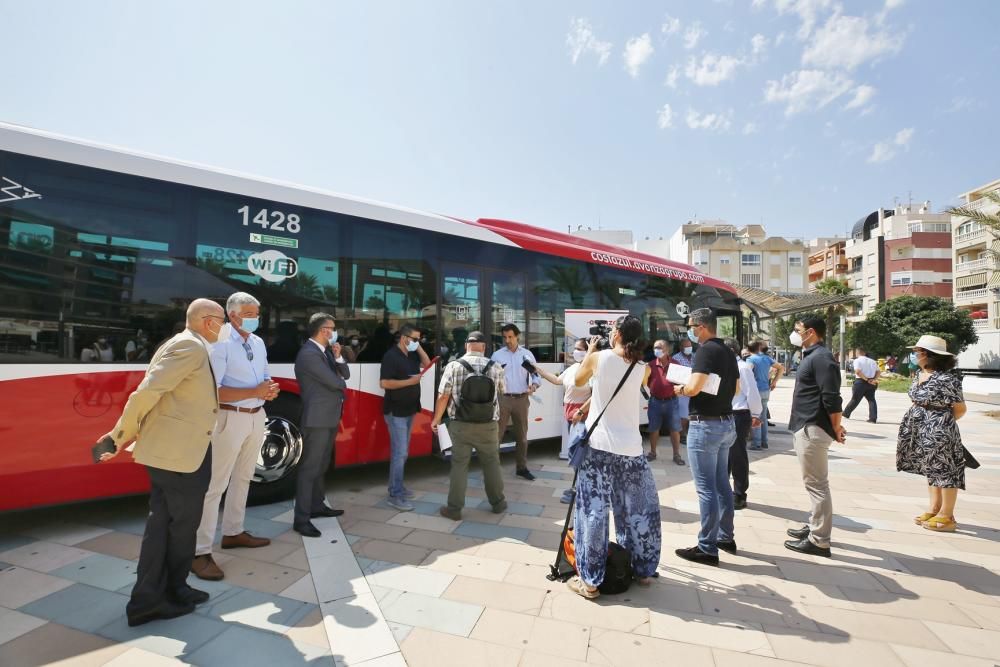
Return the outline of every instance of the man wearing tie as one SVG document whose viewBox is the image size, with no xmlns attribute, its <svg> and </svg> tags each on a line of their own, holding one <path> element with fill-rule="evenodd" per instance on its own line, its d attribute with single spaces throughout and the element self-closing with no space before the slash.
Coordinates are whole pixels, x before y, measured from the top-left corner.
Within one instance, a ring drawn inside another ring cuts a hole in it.
<svg viewBox="0 0 1000 667">
<path fill-rule="evenodd" d="M 323 485 L 324 474 L 330 465 L 333 444 L 340 422 L 349 370 L 338 343 L 334 317 L 325 313 L 317 313 L 311 316 L 308 325 L 309 338 L 300 349 L 295 362 L 295 373 L 300 389 L 303 406 L 301 423 L 303 430 L 303 449 L 298 471 L 296 500 L 294 512 L 293 529 L 304 536 L 318 537 L 322 534 L 309 519 L 320 517 L 334 517 L 343 514 L 343 510 L 332 509 L 326 506 Z"/>
<path fill-rule="evenodd" d="M 137 566 L 137 580 L 126 608 L 128 625 L 135 626 L 154 620 L 178 617 L 193 612 L 195 605 L 207 601 L 210 596 L 186 583 L 195 550 L 196 531 L 201 518 L 204 499 L 211 478 L 212 458 L 210 443 L 218 411 L 216 384 L 211 367 L 208 348 L 216 341 L 225 320 L 223 308 L 209 299 L 197 299 L 188 307 L 185 330 L 165 342 L 153 356 L 143 380 L 129 398 L 116 425 L 101 441 L 114 443 L 114 452 L 102 454 L 101 461 L 108 461 L 135 439 L 134 460 L 146 466 L 151 481 L 150 508 Z"/>
</svg>

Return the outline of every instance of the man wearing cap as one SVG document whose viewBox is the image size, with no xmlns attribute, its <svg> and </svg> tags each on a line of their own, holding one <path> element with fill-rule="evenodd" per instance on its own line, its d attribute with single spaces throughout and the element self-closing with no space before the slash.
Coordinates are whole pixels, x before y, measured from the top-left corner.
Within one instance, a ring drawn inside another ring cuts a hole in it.
<svg viewBox="0 0 1000 667">
<path fill-rule="evenodd" d="M 226 309 L 230 324 L 223 328 L 219 339 L 211 352 L 212 369 L 218 385 L 219 411 L 212 439 L 212 477 L 205 498 L 191 570 L 198 577 L 205 580 L 221 580 L 225 573 L 214 561 L 212 554 L 221 497 L 225 492 L 221 545 L 222 549 L 263 547 L 270 544 L 270 539 L 254 536 L 243 529 L 249 488 L 265 433 L 266 414 L 263 410 L 264 401 L 273 400 L 279 393 L 278 385 L 270 378 L 265 343 L 255 334 L 259 321 L 259 300 L 246 292 L 236 292 L 227 299 Z"/>
<path fill-rule="evenodd" d="M 850 415 L 858 406 L 862 398 L 867 400 L 869 409 L 868 422 L 877 423 L 877 406 L 875 395 L 877 389 L 880 370 L 877 363 L 867 356 L 865 349 L 859 348 L 858 355 L 853 362 L 853 370 L 856 376 L 852 389 L 852 398 L 844 410 L 843 414 L 844 418 L 850 419 Z"/>
<path fill-rule="evenodd" d="M 443 372 L 431 427 L 436 434 L 447 410 L 450 419 L 446 428 L 452 444 L 450 483 L 447 505 L 440 508 L 440 515 L 455 521 L 461 520 L 461 512 L 464 506 L 472 449 L 476 450 L 483 473 L 484 489 L 493 512 L 497 514 L 503 513 L 507 508 L 499 456 L 499 433 L 497 423 L 500 416 L 499 398 L 505 390 L 505 373 L 500 365 L 485 357 L 486 337 L 480 330 L 469 333 L 465 341 L 465 355 L 447 365 Z M 493 383 L 493 403 L 491 419 L 487 421 L 466 421 L 458 409 L 463 385 L 472 372 L 488 377 Z"/>
<path fill-rule="evenodd" d="M 516 475 L 532 482 L 536 477 L 527 469 L 527 441 L 529 398 L 541 384 L 538 375 L 526 369 L 525 361 L 533 367 L 536 361 L 531 351 L 519 345 L 520 329 L 514 323 L 506 323 L 501 329 L 505 346 L 492 354 L 492 360 L 503 368 L 505 379 L 505 390 L 500 399 L 500 407 L 498 433 L 501 441 L 509 421 L 513 429 L 516 445 Z"/>
<path fill-rule="evenodd" d="M 847 433 L 841 425 L 842 407 L 840 371 L 830 351 L 824 344 L 826 326 L 824 318 L 810 316 L 796 322 L 790 338 L 791 345 L 802 347 L 802 358 L 797 370 L 788 431 L 793 433 L 794 445 L 804 484 L 811 501 L 810 524 L 799 529 L 789 529 L 786 534 L 795 539 L 784 542 L 787 549 L 810 555 L 831 556 L 830 543 L 833 521 L 833 511 L 828 476 L 828 454 L 830 445 L 835 441 L 843 443 Z"/>
</svg>

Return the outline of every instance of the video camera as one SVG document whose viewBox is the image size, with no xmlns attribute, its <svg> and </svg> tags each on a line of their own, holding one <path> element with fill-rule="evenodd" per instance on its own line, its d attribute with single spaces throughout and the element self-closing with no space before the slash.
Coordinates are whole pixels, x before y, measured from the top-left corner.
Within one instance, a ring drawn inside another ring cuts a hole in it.
<svg viewBox="0 0 1000 667">
<path fill-rule="evenodd" d="M 594 320 L 594 326 L 590 327 L 589 332 L 590 336 L 598 336 L 600 337 L 597 343 L 597 350 L 610 349 L 610 340 L 609 340 L 612 324 L 607 320 Z"/>
</svg>

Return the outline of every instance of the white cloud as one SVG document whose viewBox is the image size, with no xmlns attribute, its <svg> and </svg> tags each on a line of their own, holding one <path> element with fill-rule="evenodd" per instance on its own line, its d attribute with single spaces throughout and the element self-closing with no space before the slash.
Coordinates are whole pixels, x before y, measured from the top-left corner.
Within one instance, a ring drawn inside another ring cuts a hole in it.
<svg viewBox="0 0 1000 667">
<path fill-rule="evenodd" d="M 686 29 L 683 36 L 684 42 L 684 47 L 687 49 L 694 49 L 698 43 L 707 33 L 703 28 L 701 22 L 695 22 Z"/>
<path fill-rule="evenodd" d="M 764 35 L 758 33 L 753 36 L 751 40 L 752 54 L 756 56 L 764 53 L 768 47 L 769 41 Z"/>
<path fill-rule="evenodd" d="M 755 11 L 761 8 L 765 5 L 767 4 L 767 0 L 752 0 L 752 7 Z"/>
<path fill-rule="evenodd" d="M 774 44 L 776 48 L 782 44 L 786 37 L 786 33 L 783 31 L 779 32 L 775 39 Z"/>
<path fill-rule="evenodd" d="M 631 77 L 634 78 L 638 77 L 640 67 L 651 57 L 654 51 L 649 33 L 646 33 L 639 37 L 632 37 L 627 41 L 623 55 L 625 62 L 625 67 Z"/>
<path fill-rule="evenodd" d="M 727 130 L 731 127 L 732 117 L 732 109 L 726 112 L 701 114 L 693 109 L 689 108 L 685 117 L 685 121 L 689 128 L 694 129 L 701 129 L 715 131 L 722 131 Z"/>
<path fill-rule="evenodd" d="M 694 57 L 690 57 L 685 68 L 685 76 L 699 86 L 715 86 L 734 77 L 738 67 L 742 64 L 742 60 L 732 56 L 707 53 L 702 56 L 700 62 Z"/>
<path fill-rule="evenodd" d="M 657 124 L 660 129 L 667 129 L 673 127 L 673 121 L 674 113 L 670 105 L 667 102 L 659 111 L 657 117 Z"/>
<path fill-rule="evenodd" d="M 868 85 L 861 85 L 854 89 L 854 97 L 845 105 L 844 109 L 847 110 L 865 107 L 874 96 L 877 90 L 873 87 Z"/>
<path fill-rule="evenodd" d="M 802 65 L 810 65 L 822 68 L 840 68 L 851 70 L 868 61 L 899 52 L 903 43 L 903 35 L 873 28 L 868 18 L 835 14 L 814 33 L 802 56 Z"/>
<path fill-rule="evenodd" d="M 952 98 L 950 105 L 944 109 L 944 113 L 956 113 L 972 107 L 976 104 L 975 99 L 959 96 L 957 96 Z"/>
<path fill-rule="evenodd" d="M 883 8 L 876 16 L 876 21 L 881 25 L 885 20 L 890 12 L 898 8 L 903 5 L 905 0 L 885 0 Z"/>
<path fill-rule="evenodd" d="M 801 21 L 797 36 L 801 41 L 809 37 L 821 14 L 834 5 L 833 0 L 774 0 L 775 8 L 780 15 L 791 13 L 798 15 Z"/>
<path fill-rule="evenodd" d="M 679 66 L 674 65 L 669 70 L 665 81 L 665 85 L 671 88 L 676 88 L 680 72 Z"/>
<path fill-rule="evenodd" d="M 755 123 L 751 122 L 747 122 L 744 126 L 742 132 L 743 135 L 749 135 L 754 134 L 758 132 L 758 127 Z"/>
<path fill-rule="evenodd" d="M 661 26 L 661 32 L 666 35 L 676 34 L 680 30 L 681 24 L 680 19 L 667 15 L 664 20 L 663 24 Z"/>
<path fill-rule="evenodd" d="M 876 143 L 867 161 L 870 163 L 879 163 L 888 161 L 894 158 L 897 153 L 897 149 L 900 148 L 907 150 L 914 134 L 914 128 L 903 128 L 890 140 Z"/>
<path fill-rule="evenodd" d="M 567 36 L 566 43 L 569 48 L 572 61 L 575 65 L 586 52 L 591 52 L 597 55 L 599 64 L 604 65 L 610 56 L 612 46 L 610 42 L 602 41 L 597 38 L 589 21 L 583 17 L 571 20 L 570 31 Z"/>
<path fill-rule="evenodd" d="M 848 91 L 853 87 L 853 81 L 839 73 L 834 74 L 816 70 L 800 70 L 783 76 L 780 82 L 772 80 L 767 82 L 764 93 L 765 101 L 769 103 L 782 103 L 786 105 L 785 114 L 789 116 L 805 111 L 824 107 Z"/>
</svg>

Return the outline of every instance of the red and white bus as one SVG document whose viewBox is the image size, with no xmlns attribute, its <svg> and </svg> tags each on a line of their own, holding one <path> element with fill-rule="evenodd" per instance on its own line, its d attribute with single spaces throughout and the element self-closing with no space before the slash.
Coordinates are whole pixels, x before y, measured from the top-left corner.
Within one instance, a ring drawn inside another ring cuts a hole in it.
<svg viewBox="0 0 1000 667">
<path fill-rule="evenodd" d="M 380 412 L 379 363 L 400 323 L 411 322 L 423 329 L 428 353 L 446 360 L 463 350 L 464 336 L 473 329 L 488 332 L 499 345 L 501 324 L 515 321 L 523 331 L 522 341 L 550 371 L 562 367 L 565 310 L 571 309 L 627 310 L 643 319 L 650 338 L 679 339 L 686 309 L 713 307 L 731 332 L 742 329 L 739 301 L 731 285 L 700 273 L 694 267 L 513 222 L 487 219 L 468 221 L 384 205 L 327 192 L 141 154 L 0 123 L 0 402 L 5 416 L 0 425 L 0 511 L 144 492 L 147 474 L 126 455 L 107 465 L 93 465 L 89 453 L 94 439 L 111 428 L 157 346 L 183 324 L 185 308 L 195 297 L 209 297 L 222 303 L 234 291 L 249 291 L 262 302 L 259 333 L 267 343 L 271 372 L 284 389 L 280 397 L 268 406 L 268 436 L 262 444 L 252 493 L 258 501 L 289 492 L 301 447 L 297 425 L 301 409 L 292 365 L 311 312 L 331 312 L 353 363 L 349 394 L 335 448 L 334 465 L 340 467 L 388 460 L 388 435 Z M 535 440 L 560 435 L 561 389 L 547 383 L 531 403 L 529 438 Z M 415 423 L 411 454 L 432 455 L 436 446 L 429 428 L 435 390 L 435 373 L 427 373 L 422 384 L 423 412 Z"/>
</svg>

